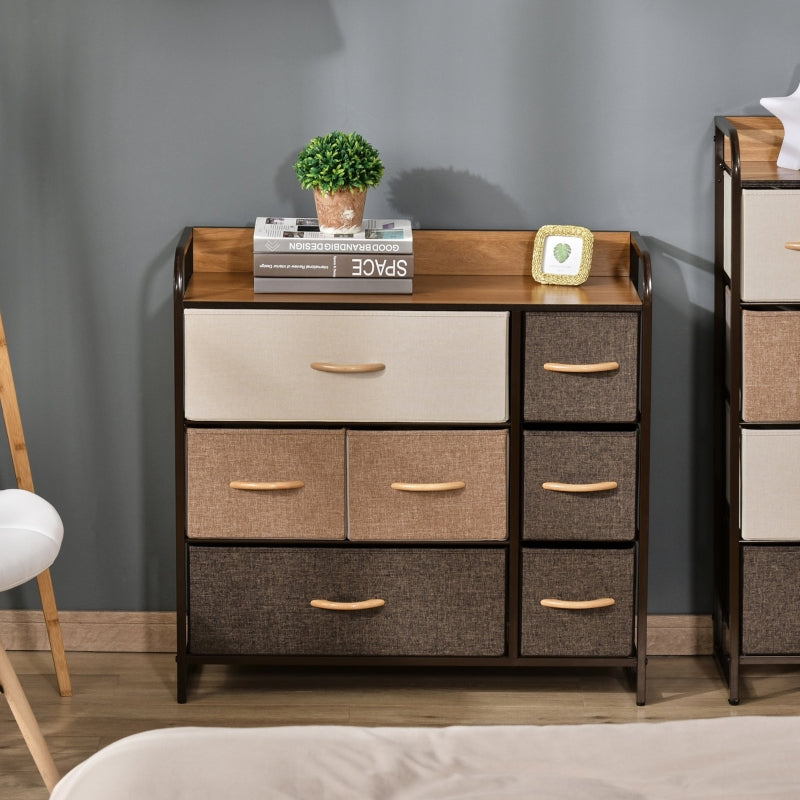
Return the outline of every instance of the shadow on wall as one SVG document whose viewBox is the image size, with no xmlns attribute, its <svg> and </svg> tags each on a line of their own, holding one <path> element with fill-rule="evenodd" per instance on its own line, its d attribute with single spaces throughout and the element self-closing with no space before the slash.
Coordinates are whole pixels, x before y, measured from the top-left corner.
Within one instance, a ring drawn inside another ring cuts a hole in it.
<svg viewBox="0 0 800 800">
<path fill-rule="evenodd" d="M 420 169 L 403 172 L 389 181 L 388 203 L 400 216 L 411 218 L 413 223 L 425 228 L 456 229 L 502 229 L 511 230 L 528 228 L 527 216 L 501 188 L 465 170 L 458 171 L 452 168 Z"/>
<path fill-rule="evenodd" d="M 141 489 L 139 527 L 142 536 L 141 551 L 142 562 L 136 574 L 139 581 L 136 591 L 146 610 L 173 609 L 175 585 L 174 412 L 173 401 L 174 375 L 172 359 L 163 357 L 172 341 L 173 310 L 172 295 L 164 292 L 165 284 L 171 286 L 173 259 L 180 233 L 149 263 L 142 274 L 139 299 L 139 328 L 141 332 L 140 365 L 140 386 L 148 388 L 140 396 L 139 434 L 142 448 L 140 485 Z M 113 587 L 103 587 L 103 591 L 113 593 Z"/>
<path fill-rule="evenodd" d="M 299 217 L 309 216 L 313 217 L 316 213 L 313 192 L 301 188 L 293 166 L 297 159 L 300 147 L 297 152 L 291 155 L 281 164 L 276 173 L 275 182 L 277 196 L 281 199 L 281 205 L 285 210 L 285 215 Z"/>
<path fill-rule="evenodd" d="M 654 342 L 668 335 L 672 341 L 653 348 L 653 375 L 657 376 L 652 399 L 651 506 L 651 565 L 660 564 L 660 569 L 651 569 L 652 594 L 681 606 L 687 600 L 676 595 L 683 593 L 696 613 L 710 613 L 713 595 L 713 381 L 713 263 L 656 238 L 645 237 L 652 257 L 655 289 L 653 302 Z M 672 542 L 672 559 L 682 551 L 686 556 L 688 586 L 655 586 L 664 576 L 679 574 L 682 570 L 659 560 L 669 554 L 669 547 L 661 547 L 661 542 Z M 675 499 L 682 496 L 687 498 L 686 509 L 676 511 Z M 681 444 L 676 442 L 676 433 L 686 430 L 687 440 Z M 674 543 L 682 537 L 686 540 L 676 548 Z M 672 613 L 663 609 L 653 609 L 654 613 Z"/>
</svg>

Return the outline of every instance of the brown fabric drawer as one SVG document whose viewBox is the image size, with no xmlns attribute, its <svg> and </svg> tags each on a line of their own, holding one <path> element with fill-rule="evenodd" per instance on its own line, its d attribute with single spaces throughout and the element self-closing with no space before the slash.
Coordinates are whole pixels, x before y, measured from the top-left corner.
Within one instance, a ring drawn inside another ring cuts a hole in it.
<svg viewBox="0 0 800 800">
<path fill-rule="evenodd" d="M 505 653 L 505 607 L 506 561 L 504 549 L 458 548 L 384 548 L 209 546 L 189 546 L 189 652 L 213 654 L 319 655 L 499 656 Z M 386 600 L 382 608 L 351 612 L 323 610 L 309 606 L 312 599 L 353 602 L 377 597 Z"/>
<path fill-rule="evenodd" d="M 187 432 L 187 534 L 189 538 L 255 538 L 345 539 L 345 434 L 343 430 L 278 430 L 200 429 L 189 428 Z M 303 487 L 254 490 L 230 488 L 231 481 L 268 482 L 300 481 Z"/>
<path fill-rule="evenodd" d="M 562 422 L 575 421 L 632 422 L 637 419 L 638 381 L 638 315 L 630 313 L 590 312 L 535 312 L 526 315 L 524 412 L 525 420 Z M 608 371 L 577 373 L 545 370 L 544 365 L 550 363 L 569 365 L 596 365 L 616 361 L 620 368 Z"/>
<path fill-rule="evenodd" d="M 743 577 L 742 618 L 742 653 L 752 655 L 800 655 L 800 550 L 799 546 L 765 546 L 751 545 L 743 547 L 742 568 Z"/>
<path fill-rule="evenodd" d="M 507 431 L 403 431 L 397 432 L 349 431 L 347 437 L 349 525 L 349 538 L 353 540 L 494 540 L 507 538 Z M 427 487 L 438 491 L 420 491 Z"/>
<path fill-rule="evenodd" d="M 561 431 L 525 431 L 524 438 L 523 538 L 530 540 L 571 540 L 630 541 L 635 539 L 637 527 L 637 432 Z M 542 488 L 545 483 L 565 484 L 573 488 L 577 485 L 595 485 L 604 482 L 616 482 L 618 487 L 596 491 L 559 491 Z"/>
<path fill-rule="evenodd" d="M 523 551 L 521 655 L 526 656 L 628 656 L 634 652 L 634 621 L 635 553 L 633 547 L 622 549 L 550 549 L 528 548 Z M 615 605 L 590 609 L 566 609 L 546 607 L 540 604 L 543 599 L 575 601 L 595 600 L 599 598 L 614 598 Z"/>
<path fill-rule="evenodd" d="M 742 415 L 744 420 L 750 422 L 800 422 L 800 312 L 778 311 L 754 311 L 744 310 L 742 314 L 743 375 L 742 380 Z"/>
</svg>

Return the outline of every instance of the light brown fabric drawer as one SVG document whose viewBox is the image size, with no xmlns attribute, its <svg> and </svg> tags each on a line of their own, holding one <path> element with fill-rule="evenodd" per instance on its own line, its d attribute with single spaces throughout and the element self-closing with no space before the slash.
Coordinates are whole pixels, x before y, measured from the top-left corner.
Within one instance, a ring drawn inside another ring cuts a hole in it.
<svg viewBox="0 0 800 800">
<path fill-rule="evenodd" d="M 505 605 L 506 561 L 503 548 L 388 548 L 205 546 L 189 546 L 189 652 L 213 654 L 322 655 L 499 656 L 505 653 Z M 353 603 L 372 598 L 385 599 L 384 607 L 358 611 L 334 611 L 310 607 L 312 598 Z"/>
<path fill-rule="evenodd" d="M 750 422 L 789 422 L 800 421 L 800 311 L 758 311 L 744 310 L 742 314 L 743 379 L 742 396 L 742 415 L 744 420 Z"/>
<path fill-rule="evenodd" d="M 629 541 L 635 539 L 637 527 L 637 433 L 632 431 L 525 431 L 524 438 L 523 538 L 529 540 L 564 540 Z M 596 485 L 604 482 L 615 482 L 617 487 L 598 491 L 559 491 L 543 488 L 543 484 Z"/>
<path fill-rule="evenodd" d="M 800 429 L 742 429 L 741 436 L 741 534 L 744 540 L 800 540 L 800 491 L 797 477 L 800 472 Z"/>
<path fill-rule="evenodd" d="M 535 312 L 526 314 L 524 416 L 528 421 L 579 422 L 634 422 L 638 415 L 638 314 L 603 312 Z M 544 364 L 595 365 L 617 361 L 619 368 L 611 371 L 580 373 L 551 371 L 544 368 Z"/>
<path fill-rule="evenodd" d="M 749 545 L 742 548 L 742 653 L 748 655 L 800 655 L 800 550 L 798 546 Z"/>
<path fill-rule="evenodd" d="M 507 538 L 507 431 L 349 431 L 347 437 L 348 467 L 349 539 L 356 540 L 494 540 Z M 440 491 L 418 491 L 432 485 Z"/>
<path fill-rule="evenodd" d="M 633 547 L 621 549 L 568 549 L 526 548 L 523 553 L 521 655 L 526 656 L 626 656 L 634 653 L 634 620 L 635 552 Z M 590 609 L 566 609 L 545 607 L 540 603 L 544 599 L 575 601 L 596 600 L 600 598 L 614 598 L 614 605 Z"/>
<path fill-rule="evenodd" d="M 259 430 L 190 428 L 187 432 L 187 534 L 189 538 L 254 538 L 343 539 L 345 535 L 345 432 L 341 430 Z M 303 487 L 271 490 L 248 490 L 230 488 L 231 481 L 262 482 L 300 481 Z"/>
<path fill-rule="evenodd" d="M 187 419 L 206 421 L 341 422 L 500 423 L 508 418 L 508 312 L 363 311 L 186 309 L 185 314 L 185 412 Z M 332 372 L 318 369 L 320 364 L 343 368 L 383 365 L 369 372 Z"/>
</svg>

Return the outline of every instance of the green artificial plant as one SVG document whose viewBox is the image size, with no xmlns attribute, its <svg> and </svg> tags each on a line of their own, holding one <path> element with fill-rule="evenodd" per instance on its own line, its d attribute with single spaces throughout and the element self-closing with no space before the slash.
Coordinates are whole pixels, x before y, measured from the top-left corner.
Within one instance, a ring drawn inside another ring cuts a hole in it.
<svg viewBox="0 0 800 800">
<path fill-rule="evenodd" d="M 384 172 L 384 167 L 377 150 L 356 132 L 346 133 L 335 131 L 325 135 L 313 138 L 300 153 L 293 167 L 303 189 L 315 189 L 326 195 L 341 190 L 362 191 L 379 184 Z"/>
</svg>

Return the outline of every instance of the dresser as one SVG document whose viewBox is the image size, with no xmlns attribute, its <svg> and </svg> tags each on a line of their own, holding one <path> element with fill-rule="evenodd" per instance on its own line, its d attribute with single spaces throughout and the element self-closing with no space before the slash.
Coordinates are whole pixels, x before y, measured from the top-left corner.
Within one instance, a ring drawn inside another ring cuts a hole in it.
<svg viewBox="0 0 800 800">
<path fill-rule="evenodd" d="M 716 656 L 728 680 L 730 704 L 739 704 L 742 669 L 749 665 L 800 664 L 800 494 L 797 477 L 800 466 L 800 172 L 776 167 L 783 134 L 781 123 L 774 117 L 716 117 L 715 122 L 715 534 L 714 635 Z"/>
<path fill-rule="evenodd" d="M 185 229 L 175 253 L 174 290 L 177 607 L 177 699 L 186 702 L 192 668 L 203 663 L 369 668 L 408 666 L 439 668 L 620 668 L 629 672 L 638 705 L 645 702 L 651 335 L 650 257 L 636 233 L 596 232 L 591 277 L 580 287 L 540 285 L 529 276 L 535 231 L 414 231 L 415 289 L 411 295 L 253 294 L 252 228 L 193 228 Z"/>
</svg>

